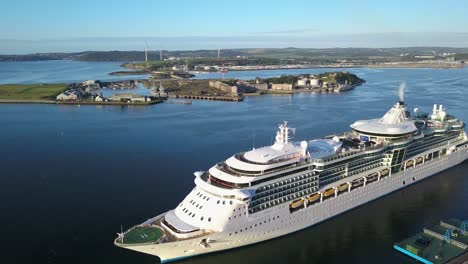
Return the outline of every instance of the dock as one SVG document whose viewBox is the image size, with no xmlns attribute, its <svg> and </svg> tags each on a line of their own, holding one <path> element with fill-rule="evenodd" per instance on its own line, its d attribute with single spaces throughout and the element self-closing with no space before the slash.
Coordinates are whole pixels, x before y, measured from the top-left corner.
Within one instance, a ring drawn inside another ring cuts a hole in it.
<svg viewBox="0 0 468 264">
<path fill-rule="evenodd" d="M 240 102 L 244 100 L 244 97 L 240 96 L 215 96 L 195 95 L 169 95 L 170 98 L 189 99 L 208 100 L 228 101 L 235 102 Z"/>
<path fill-rule="evenodd" d="M 440 221 L 440 223 L 430 228 L 424 228 L 422 232 L 395 244 L 394 245 L 394 249 L 425 264 L 461 264 L 468 260 L 468 220 L 463 221 L 456 219 L 451 219 L 447 221 Z"/>
</svg>

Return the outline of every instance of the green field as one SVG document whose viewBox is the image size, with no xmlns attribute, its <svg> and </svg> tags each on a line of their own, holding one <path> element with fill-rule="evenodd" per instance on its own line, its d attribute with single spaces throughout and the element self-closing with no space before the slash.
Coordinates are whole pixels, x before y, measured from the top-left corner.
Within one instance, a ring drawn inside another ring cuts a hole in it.
<svg viewBox="0 0 468 264">
<path fill-rule="evenodd" d="M 66 84 L 15 84 L 13 85 L 0 85 L 0 99 L 23 100 L 55 100 L 56 96 L 65 90 L 67 86 Z"/>
</svg>

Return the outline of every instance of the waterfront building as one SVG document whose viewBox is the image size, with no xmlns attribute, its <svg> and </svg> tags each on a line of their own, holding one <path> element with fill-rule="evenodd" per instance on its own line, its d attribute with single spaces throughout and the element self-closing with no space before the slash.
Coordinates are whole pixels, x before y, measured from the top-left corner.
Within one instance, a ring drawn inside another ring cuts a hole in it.
<svg viewBox="0 0 468 264">
<path fill-rule="evenodd" d="M 277 90 L 290 91 L 294 89 L 295 88 L 293 84 L 271 84 L 271 89 L 273 90 Z"/>
<path fill-rule="evenodd" d="M 81 95 L 78 91 L 74 90 L 68 90 L 56 96 L 56 100 L 61 101 L 72 101 L 76 100 L 81 99 Z"/>
</svg>

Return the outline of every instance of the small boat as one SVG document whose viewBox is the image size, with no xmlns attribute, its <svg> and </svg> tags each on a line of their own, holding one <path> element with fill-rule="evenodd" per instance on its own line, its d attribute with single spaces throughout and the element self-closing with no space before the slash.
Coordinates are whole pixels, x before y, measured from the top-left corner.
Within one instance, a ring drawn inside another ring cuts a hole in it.
<svg viewBox="0 0 468 264">
<path fill-rule="evenodd" d="M 315 194 L 310 195 L 307 199 L 309 203 L 313 203 L 319 200 L 321 195 L 319 193 L 315 193 Z"/>
<path fill-rule="evenodd" d="M 334 188 L 330 188 L 326 190 L 323 194 L 324 197 L 327 197 L 331 195 L 335 194 L 335 190 Z"/>
<path fill-rule="evenodd" d="M 409 167 L 413 166 L 414 162 L 414 160 L 408 160 L 409 161 L 406 161 L 405 165 L 407 166 L 405 167 Z"/>
<path fill-rule="evenodd" d="M 303 205 L 304 204 L 304 200 L 302 199 L 298 199 L 300 200 L 293 201 L 290 206 L 291 208 L 295 209 Z"/>
<path fill-rule="evenodd" d="M 416 165 L 421 164 L 423 161 L 423 157 L 418 157 L 416 160 Z"/>
<path fill-rule="evenodd" d="M 378 179 L 378 172 L 377 172 L 370 174 L 367 176 L 366 177 L 367 182 L 372 182 Z"/>
<path fill-rule="evenodd" d="M 385 169 L 380 172 L 381 174 L 381 178 L 388 176 L 390 171 L 387 167 L 386 169 Z"/>
<path fill-rule="evenodd" d="M 354 189 L 355 189 L 364 185 L 364 178 L 360 178 L 353 180 L 351 183 L 351 188 Z"/>
<path fill-rule="evenodd" d="M 342 192 L 343 191 L 347 191 L 349 187 L 349 184 L 347 183 L 343 183 L 345 184 L 341 184 L 338 188 L 338 191 Z"/>
</svg>

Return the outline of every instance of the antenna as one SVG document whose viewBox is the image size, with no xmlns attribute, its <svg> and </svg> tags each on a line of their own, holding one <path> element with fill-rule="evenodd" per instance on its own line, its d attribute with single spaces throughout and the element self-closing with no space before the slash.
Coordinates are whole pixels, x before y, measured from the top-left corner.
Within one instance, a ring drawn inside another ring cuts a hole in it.
<svg viewBox="0 0 468 264">
<path fill-rule="evenodd" d="M 220 48 L 218 48 L 218 52 L 217 57 L 219 61 L 220 58 Z"/>
<path fill-rule="evenodd" d="M 162 50 L 160 50 L 160 58 L 161 62 L 163 59 L 162 54 Z"/>
<path fill-rule="evenodd" d="M 252 134 L 252 149 L 255 149 L 255 134 L 253 129 L 251 130 Z"/>
<path fill-rule="evenodd" d="M 123 242 L 124 239 L 123 226 L 121 224 L 121 242 L 123 245 L 124 241 Z"/>
</svg>

